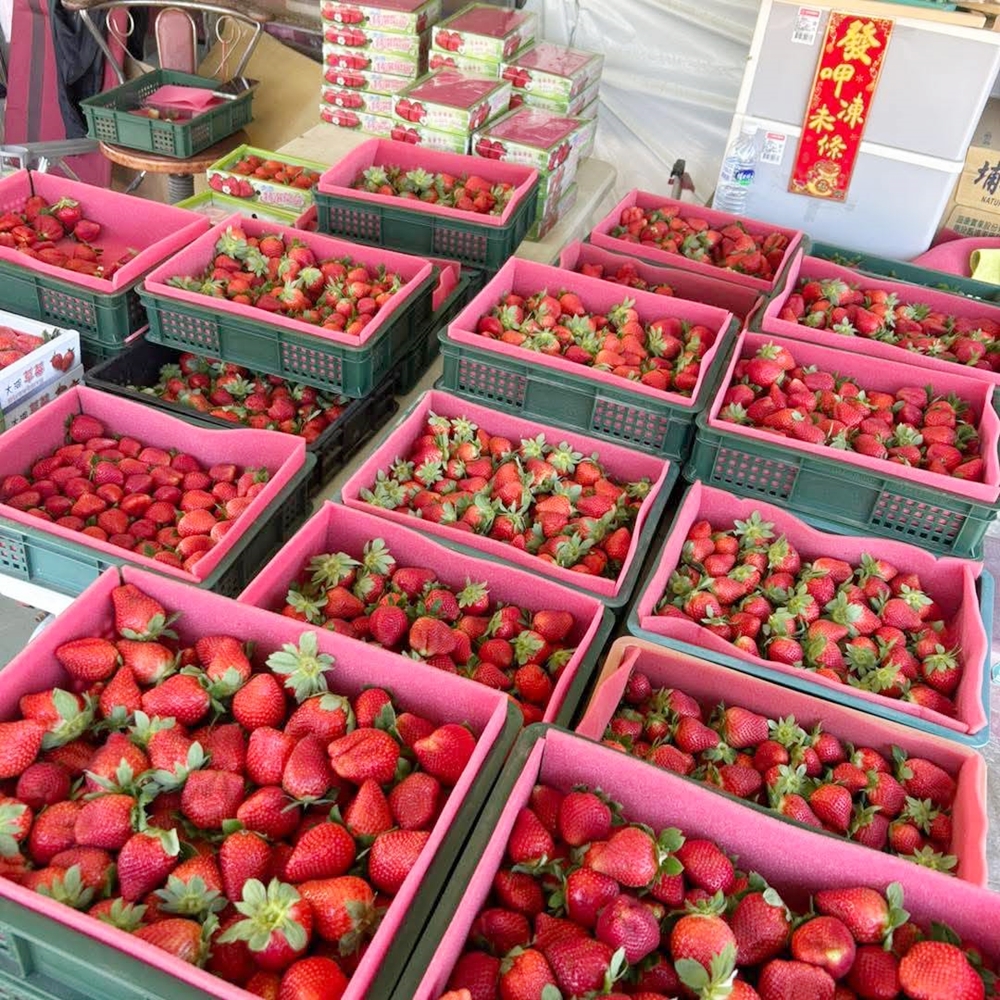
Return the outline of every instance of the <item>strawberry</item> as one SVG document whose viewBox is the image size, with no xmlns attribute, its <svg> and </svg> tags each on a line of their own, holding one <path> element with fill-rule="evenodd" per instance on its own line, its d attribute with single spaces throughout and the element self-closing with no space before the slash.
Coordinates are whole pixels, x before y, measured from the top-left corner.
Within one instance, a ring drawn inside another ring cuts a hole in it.
<svg viewBox="0 0 1000 1000">
<path fill-rule="evenodd" d="M 108 679 L 116 671 L 119 662 L 118 652 L 113 643 L 97 637 L 88 637 L 69 641 L 56 648 L 55 656 L 73 679 L 90 682 Z"/>
<path fill-rule="evenodd" d="M 824 969 L 799 961 L 786 961 L 774 959 L 762 968 L 758 984 L 758 991 L 762 1000 L 834 1000 L 835 990 L 835 982 Z"/>
<path fill-rule="evenodd" d="M 783 952 L 789 940 L 790 930 L 789 911 L 774 889 L 767 888 L 762 891 L 751 892 L 739 900 L 732 914 L 730 923 L 736 941 L 737 961 L 740 966 L 761 964 Z"/>
<path fill-rule="evenodd" d="M 871 945 L 862 945 L 856 948 L 855 960 L 847 978 L 848 985 L 860 997 L 870 997 L 874 1000 L 891 1000 L 899 994 L 898 960 L 894 954 L 879 946 Z"/>
<path fill-rule="evenodd" d="M 683 866 L 686 879 L 711 893 L 731 891 L 734 881 L 734 871 L 732 863 L 715 843 L 708 840 L 686 839 L 676 852 L 676 856 Z"/>
<path fill-rule="evenodd" d="M 818 916 L 797 927 L 791 937 L 791 952 L 796 961 L 803 962 L 825 970 L 835 981 L 843 978 L 850 970 L 855 960 L 856 946 L 849 929 L 836 917 Z"/>
<path fill-rule="evenodd" d="M 457 784 L 475 751 L 476 743 L 475 737 L 463 726 L 453 723 L 447 723 L 413 744 L 413 751 L 422 768 L 446 786 L 451 787 Z"/>
<path fill-rule="evenodd" d="M 41 748 L 45 730 L 36 722 L 28 720 L 0 723 L 0 778 L 12 778 L 21 775 L 35 760 Z"/>
<path fill-rule="evenodd" d="M 220 829 L 226 819 L 236 819 L 237 811 L 244 798 L 244 782 L 241 776 L 227 771 L 210 769 L 192 771 L 188 776 L 182 793 L 181 806 L 184 816 L 196 827 L 203 829 Z"/>
<path fill-rule="evenodd" d="M 244 886 L 249 879 L 256 879 L 262 881 L 266 876 L 271 865 L 271 850 L 266 841 L 256 833 L 246 830 L 239 830 L 228 835 L 223 841 L 220 847 L 218 857 L 225 897 L 234 903 L 239 902 L 243 897 Z"/>
<path fill-rule="evenodd" d="M 315 932 L 327 942 L 337 945 L 341 954 L 350 955 L 356 952 L 364 940 L 374 929 L 376 919 L 374 891 L 364 879 L 354 876 L 343 876 L 336 878 L 308 881 L 298 886 L 298 890 L 313 909 Z"/>
<path fill-rule="evenodd" d="M 625 960 L 629 965 L 635 965 L 658 948 L 660 941 L 659 923 L 649 907 L 627 895 L 621 894 L 600 912 L 595 929 L 596 937 L 608 947 L 609 952 L 614 953 L 622 948 Z M 558 973 L 558 967 L 553 963 L 554 967 Z"/>
<path fill-rule="evenodd" d="M 204 965 L 208 955 L 208 945 L 205 934 L 207 928 L 193 920 L 177 917 L 159 921 L 134 931 L 134 936 L 167 952 L 173 957 L 197 966 Z"/>
<path fill-rule="evenodd" d="M 221 944 L 245 940 L 256 964 L 266 971 L 279 972 L 286 968 L 306 951 L 312 934 L 313 920 L 312 909 L 295 888 L 274 879 L 266 886 L 254 878 L 244 883 L 242 898 L 235 906 L 243 919 L 232 924 L 218 939 Z"/>
<path fill-rule="evenodd" d="M 400 755 L 400 748 L 394 739 L 383 730 L 372 728 L 360 728 L 330 743 L 327 750 L 333 770 L 338 777 L 359 785 L 366 780 L 370 779 L 381 785 L 387 784 L 393 780 Z"/>
<path fill-rule="evenodd" d="M 282 977 L 277 1000 L 340 1000 L 348 986 L 348 978 L 334 959 L 322 956 L 314 956 L 297 961 L 288 968 Z"/>
<path fill-rule="evenodd" d="M 895 883 L 888 887 L 885 898 L 874 890 L 866 888 L 832 889 L 819 891 L 815 897 L 815 904 L 820 913 L 836 917 L 846 925 L 857 944 L 877 944 L 885 940 L 891 941 L 892 931 L 906 921 L 908 914 L 901 908 L 902 892 Z"/>
<path fill-rule="evenodd" d="M 960 998 L 964 1000 L 982 1000 L 986 995 L 984 983 L 964 952 L 954 944 L 940 941 L 922 941 L 913 945 L 900 961 L 898 970 L 900 986 L 907 995 L 917 1000 L 942 1000 L 946 998 Z"/>
<path fill-rule="evenodd" d="M 299 740 L 289 757 L 282 774 L 282 787 L 291 798 L 304 802 L 314 801 L 324 797 L 335 781 L 328 756 L 322 740 L 318 736 L 308 735 Z"/>
<path fill-rule="evenodd" d="M 169 874 L 178 865 L 180 846 L 175 831 L 164 831 L 150 827 L 132 835 L 122 847 L 118 855 L 118 878 L 122 897 L 128 902 L 135 902 L 163 884 Z"/>
<path fill-rule="evenodd" d="M 541 952 L 532 948 L 516 950 L 505 957 L 500 966 L 499 993 L 502 1000 L 529 1000 L 543 997 L 547 988 L 559 988 L 553 971 L 545 957 Z"/>
<path fill-rule="evenodd" d="M 420 855 L 430 836 L 430 832 L 413 830 L 393 830 L 378 836 L 372 846 L 368 860 L 368 876 L 373 885 L 379 890 L 390 895 L 398 893 Z"/>
<path fill-rule="evenodd" d="M 138 588 L 131 584 L 125 584 L 114 589 L 111 594 L 115 613 L 115 629 L 122 638 L 143 641 L 153 640 L 160 637 L 177 638 L 168 627 L 177 616 L 168 617 L 160 604 L 141 592 Z"/>
<path fill-rule="evenodd" d="M 562 840 L 572 847 L 579 847 L 587 843 L 606 840 L 610 834 L 612 823 L 612 813 L 610 808 L 601 798 L 591 791 L 572 791 L 563 798 L 558 808 L 558 833 Z"/>
<path fill-rule="evenodd" d="M 284 722 L 286 713 L 285 697 L 280 684 L 272 673 L 259 673 L 252 676 L 248 682 L 235 693 L 231 706 L 234 717 L 246 729 L 252 732 L 259 728 L 276 726 Z"/>
<path fill-rule="evenodd" d="M 338 823 L 327 822 L 318 824 L 307 831 L 300 837 L 286 865 L 286 874 L 290 881 L 297 883 L 316 879 L 333 878 L 347 873 L 355 860 L 355 845 L 352 836 L 344 826 Z"/>
</svg>

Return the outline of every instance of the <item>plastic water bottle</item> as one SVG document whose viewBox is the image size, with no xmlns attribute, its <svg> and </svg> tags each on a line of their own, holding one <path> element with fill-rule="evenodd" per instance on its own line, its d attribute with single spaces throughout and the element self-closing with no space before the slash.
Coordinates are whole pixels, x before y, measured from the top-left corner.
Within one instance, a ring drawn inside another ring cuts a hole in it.
<svg viewBox="0 0 1000 1000">
<path fill-rule="evenodd" d="M 748 191 L 754 180 L 757 157 L 756 139 L 757 129 L 755 125 L 744 125 L 739 135 L 729 147 L 722 165 L 712 207 L 717 210 L 737 215 L 745 214 Z"/>
</svg>

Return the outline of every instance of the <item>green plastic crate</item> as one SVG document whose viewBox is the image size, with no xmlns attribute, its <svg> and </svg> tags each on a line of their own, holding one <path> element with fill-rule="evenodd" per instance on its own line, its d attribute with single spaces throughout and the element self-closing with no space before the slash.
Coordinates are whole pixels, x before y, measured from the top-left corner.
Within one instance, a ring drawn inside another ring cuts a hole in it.
<svg viewBox="0 0 1000 1000">
<path fill-rule="evenodd" d="M 908 262 L 881 257 L 825 243 L 813 243 L 810 255 L 857 270 L 860 274 L 913 284 L 937 290 L 992 302 L 1000 302 L 1000 286 L 957 275 L 921 267 Z M 903 0 L 891 0 L 898 3 Z"/>
<path fill-rule="evenodd" d="M 0 517 L 0 573 L 74 597 L 78 595 L 109 567 L 131 565 L 124 551 L 120 558 L 100 553 L 84 544 L 69 541 L 45 531 Z M 251 580 L 298 528 L 310 512 L 308 490 L 316 458 L 307 452 L 303 465 L 271 503 L 264 515 L 248 526 L 232 548 L 204 581 L 197 583 L 192 577 L 191 582 L 201 588 L 234 597 L 244 590 Z"/>
<path fill-rule="evenodd" d="M 989 505 L 942 490 L 935 490 L 886 473 L 878 474 L 823 457 L 804 454 L 778 443 L 763 442 L 710 427 L 705 413 L 697 417 L 697 436 L 683 476 L 692 483 L 697 480 L 745 496 L 761 496 L 801 514 L 828 522 L 844 533 L 867 534 L 903 540 L 943 554 L 974 559 L 981 558 L 981 542 L 1000 509 L 1000 503 Z"/>
<path fill-rule="evenodd" d="M 444 374 L 436 387 L 468 399 L 501 407 L 524 416 L 560 426 L 677 461 L 687 457 L 695 436 L 694 420 L 706 403 L 712 400 L 726 366 L 739 323 L 733 320 L 707 373 L 700 392 L 702 403 L 687 407 L 665 400 L 661 401 L 633 392 L 623 380 L 622 389 L 589 377 L 554 370 L 528 360 L 519 362 L 502 353 L 451 341 L 443 329 L 439 335 L 444 364 Z"/>
<path fill-rule="evenodd" d="M 254 370 L 280 376 L 354 398 L 366 396 L 389 375 L 408 350 L 432 315 L 432 296 L 439 277 L 436 269 L 396 310 L 384 329 L 362 347 L 348 347 L 316 335 L 295 332 L 271 323 L 265 318 L 252 320 L 208 306 L 203 307 L 140 290 L 140 298 L 146 309 L 150 326 L 147 338 L 153 342 L 229 361 Z"/>
<path fill-rule="evenodd" d="M 252 120 L 253 91 L 248 91 L 232 100 L 225 100 L 209 110 L 188 120 L 176 122 L 149 118 L 130 113 L 142 105 L 148 96 L 163 85 L 179 85 L 213 90 L 219 85 L 215 79 L 169 70 L 155 70 L 126 83 L 80 102 L 90 137 L 100 141 L 163 156 L 187 159 L 236 132 Z"/>
</svg>

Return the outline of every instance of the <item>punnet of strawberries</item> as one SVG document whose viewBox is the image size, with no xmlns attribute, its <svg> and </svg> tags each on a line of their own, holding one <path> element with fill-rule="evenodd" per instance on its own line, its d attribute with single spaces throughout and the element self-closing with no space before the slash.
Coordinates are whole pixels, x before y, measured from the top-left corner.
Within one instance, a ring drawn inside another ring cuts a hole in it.
<svg viewBox="0 0 1000 1000">
<path fill-rule="evenodd" d="M 304 189 L 310 189 L 318 183 L 320 176 L 318 172 L 301 165 L 273 158 L 263 158 L 255 154 L 248 154 L 226 169 L 231 172 L 243 176 Z"/>
<path fill-rule="evenodd" d="M 284 604 L 275 610 L 295 619 L 319 625 L 355 639 L 373 643 L 506 692 L 515 699 L 527 723 L 541 721 L 556 683 L 576 650 L 568 643 L 578 624 L 569 611 L 550 607 L 534 611 L 511 604 L 501 604 L 491 597 L 488 582 L 469 581 L 460 589 L 442 582 L 431 567 L 400 564 L 381 538 L 368 541 L 359 561 L 345 552 L 320 553 L 311 559 L 292 584 Z"/>
<path fill-rule="evenodd" d="M 0 370 L 16 363 L 57 336 L 59 331 L 44 331 L 42 335 L 31 334 L 5 326 L 0 326 Z M 51 366 L 58 371 L 69 371 L 75 364 L 75 352 L 71 347 L 64 352 L 56 352 L 48 359 Z"/>
<path fill-rule="evenodd" d="M 492 182 L 474 174 L 454 174 L 427 171 L 420 168 L 409 170 L 395 165 L 377 165 L 365 169 L 351 186 L 355 189 L 386 196 L 394 196 L 483 215 L 502 215 L 516 190 L 510 182 Z"/>
<path fill-rule="evenodd" d="M 463 724 L 434 722 L 397 704 L 388 690 L 373 686 L 349 697 L 337 691 L 336 658 L 320 652 L 314 632 L 273 652 L 259 651 L 230 634 L 202 634 L 180 642 L 174 629 L 175 614 L 130 582 L 112 590 L 114 632 L 72 639 L 53 651 L 67 676 L 65 686 L 22 695 L 17 717 L 0 723 L 0 773 L 5 793 L 0 806 L 1 876 L 132 934 L 257 995 L 291 999 L 341 996 L 380 921 L 427 843 L 434 823 L 476 748 L 477 738 Z"/>
<path fill-rule="evenodd" d="M 994 961 L 943 924 L 922 925 L 910 919 L 900 883 L 890 883 L 884 893 L 863 885 L 821 889 L 807 901 L 787 900 L 757 872 L 738 869 L 738 859 L 714 840 L 689 836 L 675 826 L 657 831 L 623 817 L 621 807 L 601 792 L 581 785 L 567 793 L 539 783 L 517 816 L 487 902 L 474 921 L 464 953 L 458 959 L 441 1000 L 540 1000 L 600 997 L 615 999 L 668 1000 L 679 997 L 738 1000 L 894 1000 L 984 1000 L 995 995 Z"/>
<path fill-rule="evenodd" d="M 690 214 L 682 216 L 676 207 L 666 205 L 653 209 L 645 209 L 637 204 L 622 210 L 618 224 L 610 230 L 610 236 L 628 243 L 651 246 L 670 254 L 678 254 L 694 261 L 767 280 L 772 279 L 780 268 L 790 241 L 788 235 L 775 231 L 762 235 L 750 232 L 742 222 L 736 219 L 719 228 L 713 228 L 707 220 Z"/>
<path fill-rule="evenodd" d="M 908 755 L 898 746 L 885 753 L 871 746 L 853 746 L 818 725 L 808 733 L 792 717 L 769 718 L 732 702 L 704 705 L 679 688 L 655 687 L 644 673 L 635 670 L 630 676 L 621 702 L 604 735 L 603 743 L 628 752 L 666 770 L 689 776 L 811 827 L 851 839 L 873 849 L 893 853 L 939 871 L 952 871 L 958 860 L 948 853 L 952 839 L 952 807 L 957 788 L 954 777 L 930 759 Z"/>
<path fill-rule="evenodd" d="M 175 363 L 161 366 L 158 380 L 154 386 L 131 386 L 136 390 L 157 397 L 166 402 L 176 403 L 221 420 L 257 429 L 278 431 L 303 437 L 307 443 L 312 443 L 328 428 L 339 420 L 350 400 L 341 396 L 328 396 L 314 387 L 291 383 L 279 376 L 257 373 L 232 363 L 184 352 Z"/>
<path fill-rule="evenodd" d="M 656 607 L 656 615 L 691 620 L 746 654 L 811 671 L 822 677 L 894 699 L 903 699 L 949 716 L 955 716 L 954 696 L 963 675 L 964 664 L 954 622 L 948 620 L 933 596 L 932 583 L 875 556 L 863 555 L 858 566 L 832 556 L 804 559 L 785 535 L 776 535 L 772 525 L 755 512 L 745 520 L 721 525 L 699 520 L 688 530 L 680 561 Z"/>
<path fill-rule="evenodd" d="M 801 366 L 789 348 L 770 341 L 736 363 L 731 384 L 724 393 L 719 419 L 810 444 L 845 451 L 967 481 L 983 482 L 985 471 L 976 414 L 968 402 L 956 396 L 935 394 L 933 386 L 905 386 L 893 392 L 861 387 L 853 379 L 812 366 Z"/>
<path fill-rule="evenodd" d="M 74 199 L 63 198 L 52 204 L 39 195 L 31 195 L 21 211 L 8 211 L 0 214 L 0 246 L 15 250 L 29 258 L 75 273 L 110 280 L 117 271 L 137 255 L 137 250 L 129 249 L 115 260 L 104 259 L 104 250 L 98 242 L 102 229 L 102 225 L 84 216 L 84 206 Z"/>
<path fill-rule="evenodd" d="M 371 488 L 360 491 L 361 499 L 373 506 L 405 512 L 429 522 L 500 541 L 551 564 L 586 575 L 615 579 L 629 555 L 637 513 L 651 486 L 648 479 L 619 484 L 605 472 L 597 455 L 585 456 L 564 441 L 553 447 L 543 434 L 517 442 L 492 433 L 464 417 L 449 418 L 431 413 L 405 459 L 399 456 L 389 470 L 380 470 Z"/>
<path fill-rule="evenodd" d="M 594 277 L 613 282 L 629 287 L 666 296 L 674 296 L 674 290 L 669 284 L 662 282 L 654 284 L 645 280 L 638 275 L 635 263 L 631 261 L 624 261 L 615 269 L 602 263 L 593 263 L 583 262 L 576 267 L 575 271 L 589 277 Z"/>
<path fill-rule="evenodd" d="M 25 473 L 6 476 L 0 483 L 0 503 L 60 526 L 191 573 L 199 560 L 225 537 L 271 478 L 268 469 L 243 468 L 233 463 L 218 463 L 207 468 L 190 453 L 149 446 L 134 436 L 113 434 L 99 419 L 82 412 L 67 420 L 66 443 L 35 462 Z"/>
<path fill-rule="evenodd" d="M 239 227 L 229 226 L 216 243 L 214 259 L 200 275 L 171 277 L 166 284 L 191 292 L 259 309 L 264 313 L 277 314 L 328 330 L 358 336 L 406 282 L 400 275 L 380 265 L 368 265 L 348 257 L 320 259 L 303 241 L 277 233 L 250 237 Z"/>
<path fill-rule="evenodd" d="M 635 300 L 627 298 L 607 312 L 590 312 L 577 293 L 563 289 L 551 293 L 546 289 L 527 296 L 506 291 L 492 310 L 477 321 L 476 333 L 483 337 L 550 356 L 557 357 L 659 390 L 691 397 L 700 375 L 704 356 L 715 341 L 715 332 L 704 325 L 668 316 L 644 322 L 635 306 Z"/>
<path fill-rule="evenodd" d="M 1000 348 L 996 344 L 1000 333 L 1000 322 L 986 315 L 957 316 L 916 301 L 901 301 L 896 293 L 846 282 L 838 278 L 823 280 L 802 278 L 777 315 L 777 319 L 845 336 L 869 339 L 895 346 L 907 351 L 988 371 L 1000 371 Z"/>
</svg>

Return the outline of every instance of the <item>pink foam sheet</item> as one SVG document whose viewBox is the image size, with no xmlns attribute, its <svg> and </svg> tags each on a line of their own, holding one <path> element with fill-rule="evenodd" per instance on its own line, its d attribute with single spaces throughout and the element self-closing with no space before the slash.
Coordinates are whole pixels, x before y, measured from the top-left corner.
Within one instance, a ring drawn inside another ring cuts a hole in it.
<svg viewBox="0 0 1000 1000">
<path fill-rule="evenodd" d="M 730 344 L 726 336 L 733 316 L 730 312 L 696 302 L 620 286 L 600 279 L 569 272 L 561 268 L 512 257 L 448 327 L 448 338 L 455 342 L 506 356 L 522 364 L 527 363 L 566 374 L 591 379 L 604 385 L 633 392 L 647 399 L 695 408 L 705 403 L 703 391 L 713 362 Z M 713 333 L 711 344 L 701 361 L 699 377 L 690 397 L 655 389 L 640 382 L 624 379 L 611 373 L 571 362 L 560 356 L 550 356 L 479 335 L 475 328 L 480 317 L 489 313 L 509 291 L 527 297 L 544 290 L 557 294 L 563 290 L 577 293 L 588 312 L 604 313 L 628 300 L 632 301 L 642 323 L 648 324 L 660 319 L 678 318 L 691 324 L 703 324 Z"/>
<path fill-rule="evenodd" d="M 349 198 L 383 208 L 411 209 L 424 215 L 501 228 L 509 224 L 513 215 L 529 194 L 538 174 L 533 168 L 483 159 L 469 155 L 415 148 L 409 144 L 385 139 L 372 139 L 357 146 L 321 175 L 318 190 L 324 194 Z M 500 215 L 483 215 L 445 206 L 356 190 L 352 186 L 368 168 L 374 166 L 397 166 L 407 171 L 419 169 L 435 173 L 448 173 L 457 177 L 466 174 L 475 174 L 494 184 L 504 182 L 514 185 L 514 193 Z"/>
<path fill-rule="evenodd" d="M 484 554 L 576 588 L 585 589 L 605 599 L 617 596 L 634 560 L 645 558 L 638 550 L 640 537 L 651 509 L 665 484 L 670 465 L 665 460 L 632 451 L 621 446 L 595 440 L 577 433 L 549 427 L 472 403 L 446 393 L 434 390 L 425 393 L 410 412 L 402 418 L 343 487 L 342 500 L 347 506 L 366 511 L 398 524 L 419 525 L 419 531 L 477 549 Z M 632 542 L 618 578 L 613 580 L 570 571 L 548 563 L 499 541 L 439 524 L 414 520 L 414 516 L 403 511 L 377 508 L 361 499 L 361 491 L 372 487 L 380 470 L 387 470 L 397 457 L 402 458 L 408 453 L 430 414 L 453 418 L 466 417 L 493 434 L 507 437 L 515 443 L 543 432 L 549 444 L 556 445 L 565 442 L 584 455 L 596 454 L 611 477 L 621 482 L 650 479 L 651 487 L 639 510 L 632 532 Z"/>
<path fill-rule="evenodd" d="M 698 482 L 688 489 L 659 559 L 657 570 L 636 603 L 636 614 L 644 630 L 799 678 L 806 676 L 802 669 L 745 653 L 732 644 L 690 620 L 656 615 L 654 611 L 668 584 L 669 577 L 678 566 L 689 528 L 698 521 L 707 520 L 718 530 L 728 530 L 735 520 L 746 520 L 756 511 L 798 550 L 804 562 L 827 555 L 858 565 L 864 553 L 888 560 L 902 572 L 916 572 L 949 619 L 956 617 L 959 640 L 963 655 L 964 674 L 954 697 L 957 713 L 955 719 L 916 704 L 853 688 L 850 693 L 859 700 L 892 707 L 901 714 L 963 733 L 977 732 L 989 723 L 981 698 L 984 671 L 988 669 L 990 645 L 979 610 L 976 586 L 983 564 L 951 557 L 935 558 L 931 553 L 901 541 L 829 534 L 811 527 L 782 509 L 751 498 L 741 498 Z M 820 694 L 824 689 L 846 690 L 843 685 L 813 673 L 807 676 Z"/>
<path fill-rule="evenodd" d="M 980 250 L 1000 250 L 1000 237 L 972 237 L 939 243 L 910 262 L 920 267 L 968 278 L 972 276 L 970 263 L 973 252 Z"/>
<path fill-rule="evenodd" d="M 558 267 L 576 272 L 585 264 L 598 264 L 604 267 L 606 276 L 617 273 L 624 264 L 631 265 L 637 276 L 652 284 L 664 283 L 672 287 L 675 297 L 701 303 L 730 312 L 741 322 L 748 317 L 760 298 L 755 290 L 711 276 L 653 264 L 631 254 L 628 245 L 623 243 L 617 253 L 592 244 L 575 241 L 566 245 L 561 252 Z"/>
<path fill-rule="evenodd" d="M 553 721 L 565 700 L 566 694 L 600 629 L 604 608 L 596 599 L 517 569 L 458 554 L 419 534 L 410 528 L 391 523 L 366 512 L 327 502 L 282 549 L 238 598 L 242 602 L 274 611 L 282 610 L 290 586 L 315 555 L 343 551 L 360 561 L 366 542 L 377 537 L 383 539 L 397 564 L 423 566 L 434 569 L 441 581 L 457 589 L 464 587 L 468 581 L 488 583 L 491 600 L 497 603 L 518 605 L 532 610 L 555 609 L 570 611 L 576 622 L 567 640 L 576 650 L 557 681 L 542 721 Z"/>
<path fill-rule="evenodd" d="M 924 355 L 892 344 L 859 336 L 847 336 L 828 330 L 813 329 L 802 324 L 778 318 L 789 297 L 796 291 L 800 278 L 822 281 L 836 279 L 868 289 L 877 289 L 895 294 L 901 304 L 924 304 L 947 315 L 991 320 L 1000 324 L 1000 305 L 907 283 L 862 275 L 856 271 L 821 259 L 799 255 L 790 268 L 786 288 L 765 305 L 758 319 L 759 328 L 767 332 L 821 346 L 836 348 L 879 360 L 904 362 L 908 365 L 946 375 L 957 372 L 965 376 L 1000 385 L 1000 372 L 994 372 Z M 936 249 L 942 254 L 955 243 L 947 243 Z"/>
<path fill-rule="evenodd" d="M 365 650 L 326 630 L 314 630 L 287 619 L 151 574 L 126 568 L 120 576 L 182 617 L 174 626 L 185 645 L 202 635 L 218 634 L 220 628 L 255 643 L 259 659 L 289 643 L 297 643 L 305 631 L 317 631 L 320 651 L 334 656 L 335 664 L 329 680 L 331 690 L 351 696 L 370 686 L 384 686 L 402 706 L 439 724 L 454 722 L 468 724 L 477 737 L 477 747 L 459 782 L 453 788 L 424 849 L 389 908 L 346 992 L 343 1000 L 363 1000 L 421 884 L 428 867 L 504 726 L 507 696 L 480 685 L 464 684 L 459 678 L 402 659 L 373 647 Z M 18 699 L 24 694 L 67 683 L 68 678 L 53 654 L 58 645 L 75 638 L 113 632 L 113 609 L 109 594 L 120 581 L 116 570 L 107 570 L 43 634 L 4 669 L 0 689 L 0 717 L 8 721 L 18 715 Z M 122 951 L 221 1000 L 249 1000 L 251 994 L 107 924 L 1 878 L 0 895 L 69 927 L 109 947 Z"/>
<path fill-rule="evenodd" d="M 883 892 L 893 881 L 902 885 L 905 907 L 918 924 L 928 928 L 932 920 L 945 923 L 994 959 L 1000 952 L 996 928 L 1000 927 L 1000 895 L 887 854 L 878 854 L 849 841 L 826 837 L 746 808 L 667 771 L 654 771 L 644 762 L 567 733 L 552 729 L 535 745 L 495 827 L 488 846 L 467 887 L 462 904 L 431 961 L 412 1000 L 436 1000 L 443 992 L 477 914 L 488 898 L 494 876 L 503 859 L 505 847 L 519 810 L 527 804 L 535 783 L 549 784 L 567 793 L 576 785 L 600 786 L 624 806 L 624 815 L 633 822 L 645 822 L 658 832 L 667 827 L 678 827 L 688 838 L 710 838 L 736 857 L 740 869 L 759 872 L 792 906 L 806 908 L 809 896 L 820 889 L 868 886 Z"/>
<path fill-rule="evenodd" d="M 44 263 L 10 248 L 0 246 L 0 259 L 26 268 L 40 274 L 105 294 L 110 294 L 125 288 L 166 258 L 188 244 L 208 228 L 208 220 L 197 213 L 172 206 L 146 201 L 142 202 L 142 211 L 135 211 L 135 199 L 120 193 L 45 173 L 22 170 L 0 179 L 0 212 L 20 212 L 33 192 L 53 204 L 63 198 L 75 199 L 80 204 L 84 217 L 100 224 L 102 228 L 97 243 L 103 250 L 102 259 L 109 262 L 117 259 L 130 249 L 139 253 L 115 273 L 109 281 Z M 71 248 L 75 243 L 68 235 L 59 245 Z"/>
<path fill-rule="evenodd" d="M 984 759 L 973 749 L 797 691 L 782 689 L 767 681 L 733 671 L 720 665 L 639 639 L 622 638 L 611 649 L 576 733 L 599 742 L 618 708 L 631 675 L 637 671 L 647 676 L 654 688 L 678 689 L 695 698 L 707 713 L 720 703 L 742 707 L 772 719 L 793 717 L 807 732 L 822 724 L 822 729 L 855 746 L 871 747 L 891 759 L 892 747 L 900 747 L 910 756 L 930 759 L 956 778 L 957 788 L 953 809 L 952 853 L 958 858 L 957 877 L 984 886 L 987 879 L 986 839 L 987 831 L 986 787 L 987 775 Z"/>
<path fill-rule="evenodd" d="M 381 248 L 371 247 L 300 229 L 235 214 L 212 228 L 154 270 L 145 280 L 146 290 L 157 297 L 184 302 L 202 309 L 231 314 L 242 319 L 272 325 L 350 347 L 364 346 L 385 330 L 400 309 L 407 304 L 418 288 L 431 274 L 432 266 L 426 259 Z M 312 249 L 318 259 L 349 257 L 355 262 L 371 267 L 383 266 L 399 274 L 404 283 L 379 311 L 357 338 L 281 315 L 262 311 L 253 307 L 190 292 L 167 284 L 169 278 L 200 275 L 214 258 L 216 243 L 229 227 L 240 227 L 248 236 L 259 237 L 269 234 L 281 234 L 287 245 L 296 240 Z"/>
<path fill-rule="evenodd" d="M 628 193 L 595 228 L 590 235 L 590 241 L 594 246 L 620 253 L 627 251 L 656 263 L 710 276 L 762 292 L 771 292 L 784 285 L 784 272 L 802 244 L 803 234 L 798 231 L 772 225 L 763 221 L 744 218 L 636 189 Z M 611 235 L 611 231 L 620 224 L 621 213 L 634 205 L 648 211 L 657 209 L 676 212 L 681 218 L 693 218 L 704 220 L 712 228 L 721 229 L 734 223 L 741 223 L 751 235 L 762 236 L 777 232 L 789 237 L 789 244 L 785 251 L 781 266 L 773 279 L 768 280 L 690 259 L 678 253 L 669 253 L 655 246 L 629 242 Z"/>
<path fill-rule="evenodd" d="M 1000 462 L 997 455 L 1000 438 L 1000 419 L 992 403 L 993 386 L 986 381 L 974 378 L 959 369 L 935 374 L 932 386 L 934 393 L 941 396 L 952 394 L 969 403 L 971 420 L 979 432 L 985 469 L 984 482 L 972 482 L 847 451 L 781 437 L 763 430 L 718 419 L 726 391 L 732 382 L 734 370 L 739 359 L 753 357 L 759 348 L 770 343 L 785 347 L 801 367 L 814 366 L 853 380 L 863 389 L 893 393 L 904 387 L 927 387 L 926 371 L 898 360 L 874 365 L 869 357 L 849 350 L 853 344 L 842 344 L 840 349 L 813 344 L 769 334 L 744 331 L 739 337 L 717 394 L 708 411 L 708 424 L 716 430 L 861 468 L 876 475 L 888 475 L 918 484 L 924 488 L 937 489 L 983 503 L 994 504 L 1000 497 Z"/>
<path fill-rule="evenodd" d="M 305 440 L 276 432 L 243 429 L 213 430 L 198 428 L 163 411 L 83 386 L 71 389 L 5 433 L 0 454 L 0 477 L 26 472 L 35 462 L 67 443 L 65 435 L 66 420 L 82 412 L 101 420 L 109 434 L 134 436 L 145 445 L 170 450 L 185 451 L 207 468 L 216 463 L 234 463 L 243 468 L 267 468 L 272 477 L 241 515 L 236 526 L 197 562 L 190 573 L 31 515 L 0 503 L 1 516 L 69 542 L 86 546 L 103 555 L 117 557 L 188 582 L 205 580 L 240 539 L 254 530 L 254 523 L 271 505 L 305 461 Z"/>
</svg>

